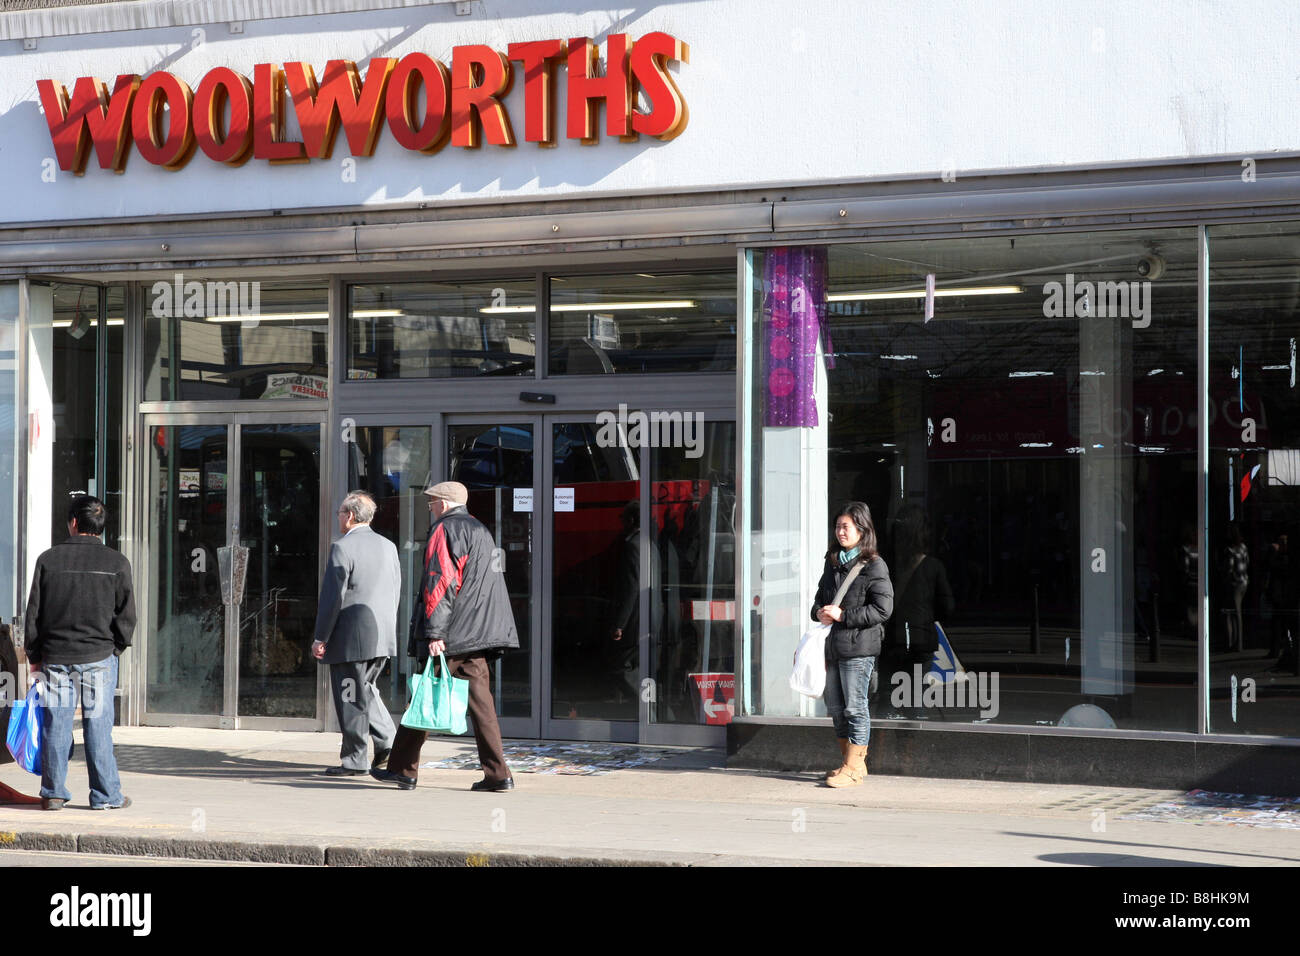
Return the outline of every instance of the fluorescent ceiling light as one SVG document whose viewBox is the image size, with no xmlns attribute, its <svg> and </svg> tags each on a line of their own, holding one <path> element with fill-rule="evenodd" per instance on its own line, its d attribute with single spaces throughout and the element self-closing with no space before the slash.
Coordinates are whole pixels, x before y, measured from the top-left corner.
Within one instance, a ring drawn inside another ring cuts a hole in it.
<svg viewBox="0 0 1300 956">
<path fill-rule="evenodd" d="M 73 325 L 71 320 L 60 320 L 52 322 L 53 328 L 69 328 Z M 115 319 L 111 318 L 105 323 L 109 326 L 122 326 L 125 324 L 124 319 L 119 318 Z M 89 327 L 95 327 L 98 323 L 93 321 Z"/>
<path fill-rule="evenodd" d="M 316 320 L 329 319 L 328 311 L 314 311 L 312 312 L 294 312 L 267 314 L 210 316 L 204 319 L 208 322 L 246 322 Z M 357 310 L 350 313 L 350 318 L 398 317 L 405 314 L 401 309 L 375 309 L 373 310 Z"/>
<path fill-rule="evenodd" d="M 923 299 L 926 295 L 925 289 L 886 292 L 852 292 L 828 294 L 827 301 L 835 302 L 910 299 Z M 1016 285 L 936 289 L 933 294 L 937 297 L 1018 294 L 1023 293 L 1023 287 Z"/>
<path fill-rule="evenodd" d="M 625 301 L 551 304 L 550 312 L 580 312 L 670 309 L 688 309 L 697 308 L 697 303 L 693 300 L 651 300 L 647 301 Z M 506 306 L 487 307 L 477 310 L 482 314 L 511 314 L 532 313 L 536 311 L 536 307 L 532 305 Z"/>
</svg>

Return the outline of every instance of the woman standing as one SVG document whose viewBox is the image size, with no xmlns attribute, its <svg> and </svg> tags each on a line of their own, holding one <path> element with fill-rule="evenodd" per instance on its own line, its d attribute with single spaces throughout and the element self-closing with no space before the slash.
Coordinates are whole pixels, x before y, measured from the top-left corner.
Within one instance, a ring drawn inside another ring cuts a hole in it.
<svg viewBox="0 0 1300 956">
<path fill-rule="evenodd" d="M 834 527 L 834 543 L 828 553 L 812 611 L 812 619 L 833 626 L 825 642 L 827 672 L 824 699 L 841 748 L 841 765 L 827 776 L 826 785 L 837 788 L 859 785 L 867 772 L 865 762 L 870 731 L 868 692 L 875 661 L 881 649 L 885 624 L 893 609 L 893 591 L 885 561 L 878 554 L 876 533 L 868 506 L 861 502 L 849 502 L 838 511 Z M 842 595 L 838 594 L 851 573 L 854 577 Z"/>
</svg>

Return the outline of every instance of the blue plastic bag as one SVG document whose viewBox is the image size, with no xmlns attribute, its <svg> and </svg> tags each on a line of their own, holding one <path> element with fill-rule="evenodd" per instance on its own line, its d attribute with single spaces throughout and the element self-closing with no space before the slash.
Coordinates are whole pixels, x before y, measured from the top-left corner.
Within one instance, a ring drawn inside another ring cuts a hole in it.
<svg viewBox="0 0 1300 956">
<path fill-rule="evenodd" d="M 23 769 L 38 776 L 42 774 L 41 751 L 42 703 L 38 683 L 30 689 L 26 698 L 12 702 L 6 740 L 6 746 L 18 765 Z"/>
<path fill-rule="evenodd" d="M 927 674 L 927 680 L 933 684 L 947 685 L 957 680 L 965 680 L 967 676 L 965 670 L 952 647 L 940 623 L 936 621 L 935 625 L 937 640 L 937 647 L 933 655 Z"/>
</svg>

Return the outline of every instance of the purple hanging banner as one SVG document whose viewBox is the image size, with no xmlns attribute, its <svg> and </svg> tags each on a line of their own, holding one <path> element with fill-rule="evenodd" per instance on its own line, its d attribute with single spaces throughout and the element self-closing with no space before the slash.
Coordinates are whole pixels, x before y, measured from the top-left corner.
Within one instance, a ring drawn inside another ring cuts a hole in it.
<svg viewBox="0 0 1300 956">
<path fill-rule="evenodd" d="M 819 423 L 814 393 L 818 337 L 823 334 L 827 368 L 834 368 L 829 332 L 825 324 L 827 273 L 827 248 L 823 246 L 773 248 L 764 251 L 763 304 L 761 312 L 763 349 L 762 366 L 765 426 L 815 427 Z"/>
</svg>

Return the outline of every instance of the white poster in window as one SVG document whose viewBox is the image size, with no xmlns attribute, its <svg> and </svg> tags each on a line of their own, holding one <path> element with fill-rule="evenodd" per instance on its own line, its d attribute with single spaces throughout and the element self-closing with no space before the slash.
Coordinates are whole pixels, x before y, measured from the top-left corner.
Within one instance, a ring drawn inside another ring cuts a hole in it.
<svg viewBox="0 0 1300 956">
<path fill-rule="evenodd" d="M 557 512 L 574 512 L 574 488 L 556 488 L 554 491 L 554 510 Z"/>
<path fill-rule="evenodd" d="M 533 512 L 533 488 L 515 488 L 513 491 L 513 510 L 516 512 Z"/>
<path fill-rule="evenodd" d="M 324 399 L 328 398 L 328 378 L 321 376 L 293 373 L 267 375 L 266 386 L 261 399 L 304 398 Z"/>
</svg>

